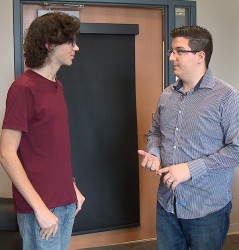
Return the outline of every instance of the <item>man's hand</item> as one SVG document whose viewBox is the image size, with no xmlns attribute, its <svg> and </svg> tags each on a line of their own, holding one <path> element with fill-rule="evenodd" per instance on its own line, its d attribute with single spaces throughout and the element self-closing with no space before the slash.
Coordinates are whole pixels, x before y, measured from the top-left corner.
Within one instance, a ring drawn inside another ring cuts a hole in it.
<svg viewBox="0 0 239 250">
<path fill-rule="evenodd" d="M 157 174 L 162 175 L 164 172 L 165 176 L 163 177 L 163 181 L 165 185 L 169 188 L 175 189 L 177 185 L 181 183 L 182 182 L 189 180 L 191 177 L 191 175 L 187 164 L 186 163 L 182 163 L 180 164 L 174 165 L 160 169 L 157 173 Z"/>
<path fill-rule="evenodd" d="M 143 156 L 142 163 L 141 161 L 141 166 L 148 170 L 153 171 L 155 171 L 157 173 L 161 167 L 160 164 L 160 159 L 155 156 L 148 153 L 143 150 L 138 150 L 138 154 L 142 156 Z"/>
<path fill-rule="evenodd" d="M 35 212 L 36 219 L 38 222 L 41 229 L 40 231 L 40 235 L 42 239 L 48 240 L 50 237 L 51 236 L 55 236 L 57 232 L 58 228 L 58 218 L 46 207 L 39 211 Z"/>
<path fill-rule="evenodd" d="M 79 211 L 80 211 L 85 200 L 85 198 L 82 194 L 77 187 L 75 183 L 73 184 L 74 186 L 78 202 L 77 203 L 77 208 L 75 213 L 75 217 Z"/>
</svg>

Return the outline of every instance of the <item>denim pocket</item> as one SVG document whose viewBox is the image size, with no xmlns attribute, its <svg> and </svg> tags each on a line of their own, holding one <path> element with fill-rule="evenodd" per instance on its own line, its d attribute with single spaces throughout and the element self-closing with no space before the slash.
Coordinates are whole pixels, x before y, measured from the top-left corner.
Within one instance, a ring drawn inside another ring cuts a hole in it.
<svg viewBox="0 0 239 250">
<path fill-rule="evenodd" d="M 226 213 L 230 213 L 232 208 L 232 202 L 230 201 L 224 208 L 224 212 Z"/>
</svg>

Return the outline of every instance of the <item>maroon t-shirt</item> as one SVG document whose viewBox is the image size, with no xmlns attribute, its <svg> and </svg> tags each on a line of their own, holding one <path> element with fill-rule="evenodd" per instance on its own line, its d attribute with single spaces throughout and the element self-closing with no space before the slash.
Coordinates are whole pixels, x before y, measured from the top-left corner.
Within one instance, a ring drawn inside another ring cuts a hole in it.
<svg viewBox="0 0 239 250">
<path fill-rule="evenodd" d="M 22 131 L 22 136 L 18 151 L 18 155 L 21 162 L 31 183 L 45 203 L 48 208 L 53 208 L 59 206 L 75 203 L 77 200 L 72 181 L 72 170 L 70 148 L 70 142 L 68 122 L 68 113 L 64 97 L 62 84 L 59 81 L 53 82 L 43 77 L 31 70 L 28 70 L 13 83 L 8 92 L 6 106 L 6 111 L 2 128 L 7 129 Z M 16 211 L 20 213 L 27 213 L 32 212 L 32 209 L 13 185 L 13 195 Z"/>
</svg>

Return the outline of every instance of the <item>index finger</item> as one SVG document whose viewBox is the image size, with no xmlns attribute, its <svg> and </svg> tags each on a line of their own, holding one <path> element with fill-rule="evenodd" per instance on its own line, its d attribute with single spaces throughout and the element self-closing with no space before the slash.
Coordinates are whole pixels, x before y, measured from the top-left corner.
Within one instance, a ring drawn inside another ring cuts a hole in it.
<svg viewBox="0 0 239 250">
<path fill-rule="evenodd" d="M 52 235 L 55 236 L 57 232 L 58 228 L 58 222 L 54 227 L 54 229 Z"/>
<path fill-rule="evenodd" d="M 49 228 L 48 232 L 46 234 L 45 238 L 47 241 L 50 237 L 51 236 L 52 236 L 54 231 L 54 227 L 52 226 L 53 227 Z"/>
<path fill-rule="evenodd" d="M 170 169 L 169 167 L 167 167 L 159 169 L 158 173 L 160 174 L 164 173 L 168 173 Z"/>
<path fill-rule="evenodd" d="M 143 150 L 138 150 L 138 154 L 142 156 L 145 156 L 146 154 L 147 153 Z"/>
</svg>

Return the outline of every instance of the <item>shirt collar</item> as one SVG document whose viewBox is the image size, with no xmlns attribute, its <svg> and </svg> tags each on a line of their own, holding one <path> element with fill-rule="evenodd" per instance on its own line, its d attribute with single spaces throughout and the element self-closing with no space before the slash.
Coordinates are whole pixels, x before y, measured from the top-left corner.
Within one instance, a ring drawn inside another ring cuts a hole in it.
<svg viewBox="0 0 239 250">
<path fill-rule="evenodd" d="M 205 88 L 209 89 L 213 89 L 215 83 L 211 70 L 208 68 L 204 75 L 202 77 L 199 81 L 194 88 L 194 91 L 197 91 L 200 87 L 201 89 Z M 173 83 L 173 88 L 177 91 L 182 92 L 183 90 L 183 84 L 181 80 L 179 79 L 174 85 Z"/>
</svg>

